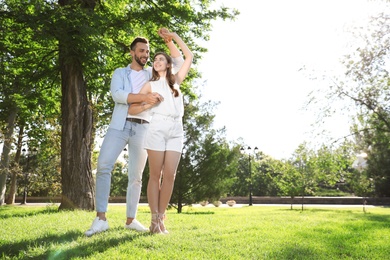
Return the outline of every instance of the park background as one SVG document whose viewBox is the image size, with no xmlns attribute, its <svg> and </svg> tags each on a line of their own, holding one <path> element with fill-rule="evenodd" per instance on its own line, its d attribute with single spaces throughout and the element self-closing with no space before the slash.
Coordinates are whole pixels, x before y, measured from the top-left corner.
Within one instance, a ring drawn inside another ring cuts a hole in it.
<svg viewBox="0 0 390 260">
<path fill-rule="evenodd" d="M 243 13 L 239 15 L 240 7 L 230 1 L 195 1 L 187 2 L 167 1 L 117 1 L 113 3 L 89 1 L 37 1 L 23 2 L 9 0 L 0 2 L 3 15 L 1 45 L 1 141 L 2 145 L 0 183 L 1 192 L 0 205 L 13 204 L 17 196 L 25 201 L 28 197 L 60 198 L 60 209 L 94 209 L 94 173 L 100 140 L 107 128 L 113 105 L 109 93 L 109 83 L 113 69 L 129 64 L 128 44 L 134 36 L 143 35 L 150 39 L 152 53 L 165 46 L 155 33 L 161 25 L 179 33 L 191 46 L 196 56 L 193 69 L 183 87 L 186 98 L 186 113 L 184 117 L 186 139 L 171 204 L 180 213 L 183 206 L 204 201 L 214 202 L 226 197 L 264 197 L 351 196 L 381 198 L 389 196 L 389 116 L 389 83 L 388 78 L 389 22 L 387 1 L 348 1 L 349 5 L 338 5 L 334 0 L 317 5 L 307 1 L 281 2 L 290 12 L 282 12 L 274 6 L 254 5 L 255 1 L 243 1 Z M 124 196 L 127 183 L 125 154 L 124 161 L 119 160 L 113 172 L 111 197 Z M 251 33 L 234 28 L 234 20 L 240 21 L 250 19 Z M 328 122 L 336 122 L 337 135 L 328 135 Z M 310 116 L 300 117 L 297 104 L 301 103 L 305 111 L 310 111 Z M 336 73 L 318 67 L 329 62 Z M 148 178 L 147 167 L 144 175 L 143 196 Z M 258 69 L 254 72 L 238 70 L 242 67 Z M 220 93 L 234 93 L 233 99 L 225 96 Z M 247 13 L 248 9 L 258 10 L 257 14 Z M 338 41 L 332 38 L 335 28 Z M 294 31 L 300 26 L 307 31 Z M 225 22 L 229 28 L 218 27 Z M 246 135 L 249 128 L 255 134 Z M 304 129 L 300 134 L 292 129 Z M 290 75 L 291 69 L 300 73 Z M 218 43 L 212 42 L 217 38 L 223 41 Z M 254 19 L 268 17 L 266 21 Z M 315 64 L 308 59 L 314 56 Z M 222 49 L 222 57 L 216 54 Z M 304 6 L 306 11 L 299 15 Z"/>
</svg>

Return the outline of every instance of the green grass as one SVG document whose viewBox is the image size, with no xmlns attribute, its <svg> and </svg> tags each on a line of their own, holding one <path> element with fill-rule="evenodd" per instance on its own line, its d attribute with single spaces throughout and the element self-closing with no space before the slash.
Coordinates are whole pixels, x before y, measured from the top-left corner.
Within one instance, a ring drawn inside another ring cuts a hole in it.
<svg viewBox="0 0 390 260">
<path fill-rule="evenodd" d="M 166 224 L 170 234 L 165 236 L 145 234 L 130 231 L 123 228 L 125 212 L 125 206 L 110 206 L 108 216 L 111 230 L 88 238 L 83 235 L 84 231 L 89 228 L 94 216 L 93 212 L 82 211 L 58 212 L 54 206 L 40 207 L 1 206 L 0 211 L 0 259 L 225 259 L 382 259 L 390 259 L 390 208 L 377 207 L 369 208 L 365 214 L 361 207 L 349 208 L 307 208 L 303 211 L 280 206 L 224 207 L 185 207 L 182 215 L 173 210 L 168 212 Z M 150 216 L 148 207 L 140 206 L 137 218 L 144 224 L 148 224 Z"/>
</svg>

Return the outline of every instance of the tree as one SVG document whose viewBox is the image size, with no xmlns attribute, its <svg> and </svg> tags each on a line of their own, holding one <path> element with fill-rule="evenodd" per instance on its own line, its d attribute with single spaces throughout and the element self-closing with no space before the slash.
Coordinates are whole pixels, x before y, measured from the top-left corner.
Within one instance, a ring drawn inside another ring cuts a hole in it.
<svg viewBox="0 0 390 260">
<path fill-rule="evenodd" d="M 259 152 L 253 151 L 256 153 L 248 154 L 242 154 L 239 159 L 239 162 L 237 171 L 231 182 L 230 190 L 229 191 L 230 195 L 239 196 L 248 196 L 251 189 L 253 196 L 272 196 L 277 194 L 277 188 L 272 177 L 278 173 L 273 171 L 273 159 L 260 151 Z M 241 147 L 245 147 L 242 144 Z M 248 160 L 250 159 L 250 165 Z"/>
<path fill-rule="evenodd" d="M 127 188 L 128 184 L 127 163 L 125 164 L 121 162 L 116 162 L 111 177 L 111 191 L 110 196 L 126 196 Z"/>
<path fill-rule="evenodd" d="M 82 57 L 85 53 L 82 38 L 90 38 L 91 34 L 90 30 L 91 22 L 88 18 L 92 15 L 97 1 L 83 1 L 59 0 L 60 10 L 63 16 L 58 21 L 62 33 L 57 35 L 59 44 L 59 66 L 61 74 L 61 84 L 62 94 L 61 109 L 62 113 L 61 120 L 62 129 L 61 152 L 62 199 L 60 209 L 71 209 L 76 208 L 87 209 L 94 210 L 94 187 L 91 167 L 92 145 L 92 112 L 87 95 L 86 83 L 84 77 L 84 70 Z M 76 22 L 84 22 L 87 28 L 83 28 Z M 70 17 L 75 18 L 75 20 L 68 18 Z"/>
<path fill-rule="evenodd" d="M 62 195 L 61 174 L 61 150 L 60 146 L 61 132 L 60 126 L 43 132 L 39 141 L 39 146 L 37 146 L 37 151 L 35 167 L 32 171 L 35 177 L 35 180 L 32 184 L 30 188 L 31 194 L 33 196 L 41 196 L 56 197 Z"/>
<path fill-rule="evenodd" d="M 337 147 L 329 147 L 324 145 L 317 150 L 313 159 L 315 175 L 317 176 L 319 187 L 323 188 L 338 189 L 347 183 L 349 179 L 354 156 L 353 151 L 354 147 L 350 141 L 345 141 Z"/>
<path fill-rule="evenodd" d="M 390 149 L 389 145 L 390 139 L 390 99 L 389 62 L 388 58 L 390 53 L 390 16 L 386 13 L 381 13 L 372 18 L 366 26 L 363 33 L 360 29 L 358 37 L 364 40 L 362 45 L 357 48 L 354 52 L 346 56 L 344 62 L 346 69 L 346 80 L 338 85 L 334 93 L 343 98 L 352 100 L 358 109 L 358 114 L 355 124 L 354 130 L 356 134 L 356 140 L 360 145 L 368 154 L 368 167 L 367 171 L 368 177 L 373 179 L 376 195 L 381 196 L 390 196 L 390 164 L 388 159 L 390 154 Z"/>
<path fill-rule="evenodd" d="M 249 166 L 248 159 L 249 159 L 247 155 L 242 155 L 240 150 L 240 154 L 238 158 L 238 162 L 237 167 L 235 174 L 231 177 L 228 193 L 229 196 L 249 196 L 249 188 L 250 184 L 249 171 Z M 240 149 L 245 145 L 241 144 L 240 143 L 239 148 Z M 252 165 L 255 163 L 256 159 L 251 160 L 253 161 Z M 253 167 L 256 168 L 256 166 Z"/>
<path fill-rule="evenodd" d="M 388 144 L 390 141 L 390 109 L 389 105 L 390 99 L 389 63 L 390 39 L 390 20 L 388 8 L 384 8 L 385 11 L 377 14 L 354 30 L 353 34 L 355 42 L 351 47 L 351 52 L 345 55 L 343 59 L 343 64 L 345 67 L 345 73 L 344 77 L 331 79 L 331 84 L 326 92 L 321 94 L 329 105 L 322 107 L 323 115 L 328 116 L 335 112 L 340 113 L 341 110 L 348 111 L 353 119 L 353 123 L 351 126 L 351 136 L 353 136 L 356 143 L 356 152 L 365 151 L 368 155 L 368 166 L 367 173 L 368 177 L 373 179 L 376 195 L 381 196 L 390 196 L 390 168 L 389 160 L 390 148 Z M 336 103 L 341 104 L 341 109 L 334 109 Z M 317 99 L 314 96 L 311 100 Z"/>
<path fill-rule="evenodd" d="M 177 206 L 178 213 L 182 213 L 182 206 L 205 200 L 214 201 L 225 195 L 228 190 L 231 178 L 236 171 L 239 152 L 238 145 L 231 148 L 224 135 L 224 129 L 216 130 L 211 128 L 214 117 L 212 113 L 213 103 L 210 102 L 202 104 L 198 101 L 192 100 L 187 100 L 185 107 L 184 123 L 185 139 L 182 157 L 178 167 L 175 183 L 175 187 L 172 194 L 171 203 Z"/>
<path fill-rule="evenodd" d="M 0 43 L 1 75 L 0 82 L 2 102 L 0 102 L 1 125 L 5 134 L 3 138 L 4 144 L 0 169 L 0 206 L 4 201 L 6 186 L 5 180 L 9 172 L 9 168 L 18 165 L 21 150 L 26 144 L 30 138 L 38 138 L 46 130 L 50 120 L 59 116 L 53 116 L 58 110 L 53 113 L 53 104 L 58 103 L 55 88 L 51 88 L 55 81 L 56 75 L 52 73 L 53 64 L 52 55 L 47 55 L 46 50 L 50 50 L 53 42 L 46 38 L 44 42 L 37 41 L 39 33 L 30 27 L 36 26 L 31 18 L 35 16 L 33 2 L 25 3 L 10 0 L 0 2 L 0 10 L 2 17 L 0 21 L 1 32 Z M 13 203 L 16 189 L 16 175 L 11 173 L 11 186 L 8 203 Z M 17 150 L 12 162 L 10 154 L 15 149 Z"/>
<path fill-rule="evenodd" d="M 274 177 L 274 181 L 279 188 L 279 194 L 283 196 L 290 196 L 292 200 L 291 201 L 291 209 L 293 209 L 293 199 L 301 194 L 302 188 L 302 175 L 294 165 L 287 161 L 286 162 L 278 161 L 280 162 L 273 163 L 272 166 L 276 172 L 280 173 Z"/>
<path fill-rule="evenodd" d="M 274 196 L 279 195 L 280 191 L 276 181 L 278 176 L 282 173 L 279 168 L 274 166 L 279 164 L 281 161 L 273 159 L 272 157 L 268 156 L 263 153 L 258 153 L 255 157 L 254 161 L 255 171 L 253 175 L 253 194 L 259 196 Z"/>
</svg>

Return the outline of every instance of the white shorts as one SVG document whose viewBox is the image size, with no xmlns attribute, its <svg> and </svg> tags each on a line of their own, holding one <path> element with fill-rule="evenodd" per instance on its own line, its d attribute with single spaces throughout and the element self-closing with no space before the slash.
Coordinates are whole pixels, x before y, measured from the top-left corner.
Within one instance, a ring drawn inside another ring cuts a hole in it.
<svg viewBox="0 0 390 260">
<path fill-rule="evenodd" d="M 153 150 L 158 151 L 176 151 L 180 153 L 182 152 L 183 146 L 184 134 L 182 120 L 181 118 L 173 118 L 169 116 L 155 115 L 153 116 L 146 134 L 145 139 L 145 149 Z"/>
</svg>

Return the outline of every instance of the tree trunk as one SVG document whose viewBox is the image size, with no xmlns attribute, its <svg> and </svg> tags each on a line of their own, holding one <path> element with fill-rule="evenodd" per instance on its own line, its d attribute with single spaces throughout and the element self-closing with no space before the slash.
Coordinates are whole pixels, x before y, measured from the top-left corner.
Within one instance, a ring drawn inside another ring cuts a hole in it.
<svg viewBox="0 0 390 260">
<path fill-rule="evenodd" d="M 6 199 L 6 204 L 9 205 L 13 205 L 15 202 L 15 197 L 17 184 L 17 177 L 15 172 L 12 172 L 10 178 L 11 176 L 10 190 L 8 195 Z"/>
<path fill-rule="evenodd" d="M 1 155 L 0 166 L 0 206 L 4 204 L 5 202 L 6 185 L 6 181 L 9 170 L 9 155 L 11 150 L 13 131 L 14 133 L 14 127 L 15 121 L 17 114 L 17 109 L 18 108 L 14 107 L 10 109 L 10 114 L 8 115 L 7 122 L 7 129 L 3 146 L 3 150 Z"/>
<path fill-rule="evenodd" d="M 78 47 L 79 45 L 74 36 L 81 33 L 71 27 L 68 33 L 61 35 L 59 41 L 59 58 L 61 74 L 62 94 L 62 101 L 61 105 L 62 111 L 61 157 L 62 195 L 62 200 L 59 209 L 78 209 L 95 210 L 94 196 L 95 198 L 94 183 L 91 167 L 91 156 L 92 112 L 87 97 L 86 85 L 84 80 L 82 62 L 80 58 Z M 74 1 L 67 1 L 63 0 L 58 2 L 62 5 L 74 3 Z"/>
<path fill-rule="evenodd" d="M 182 213 L 182 207 L 183 207 L 182 203 L 181 196 L 179 196 L 178 201 L 177 213 Z"/>
<path fill-rule="evenodd" d="M 92 121 L 92 114 L 87 100 L 86 89 L 80 62 L 74 59 L 70 62 L 64 56 L 60 60 L 62 83 L 62 127 L 61 152 L 62 199 L 60 209 L 84 209 L 93 210 L 95 206 L 94 203 L 94 186 L 91 165 L 91 143 Z"/>
<path fill-rule="evenodd" d="M 17 173 L 14 169 L 11 173 L 11 178 L 10 189 L 6 202 L 6 204 L 11 205 L 15 203 L 15 196 L 17 188 Z M 19 129 L 18 140 L 17 144 L 17 148 L 14 161 L 12 165 L 18 165 L 20 161 L 21 150 L 23 139 L 24 128 L 24 124 L 20 124 Z"/>
</svg>

